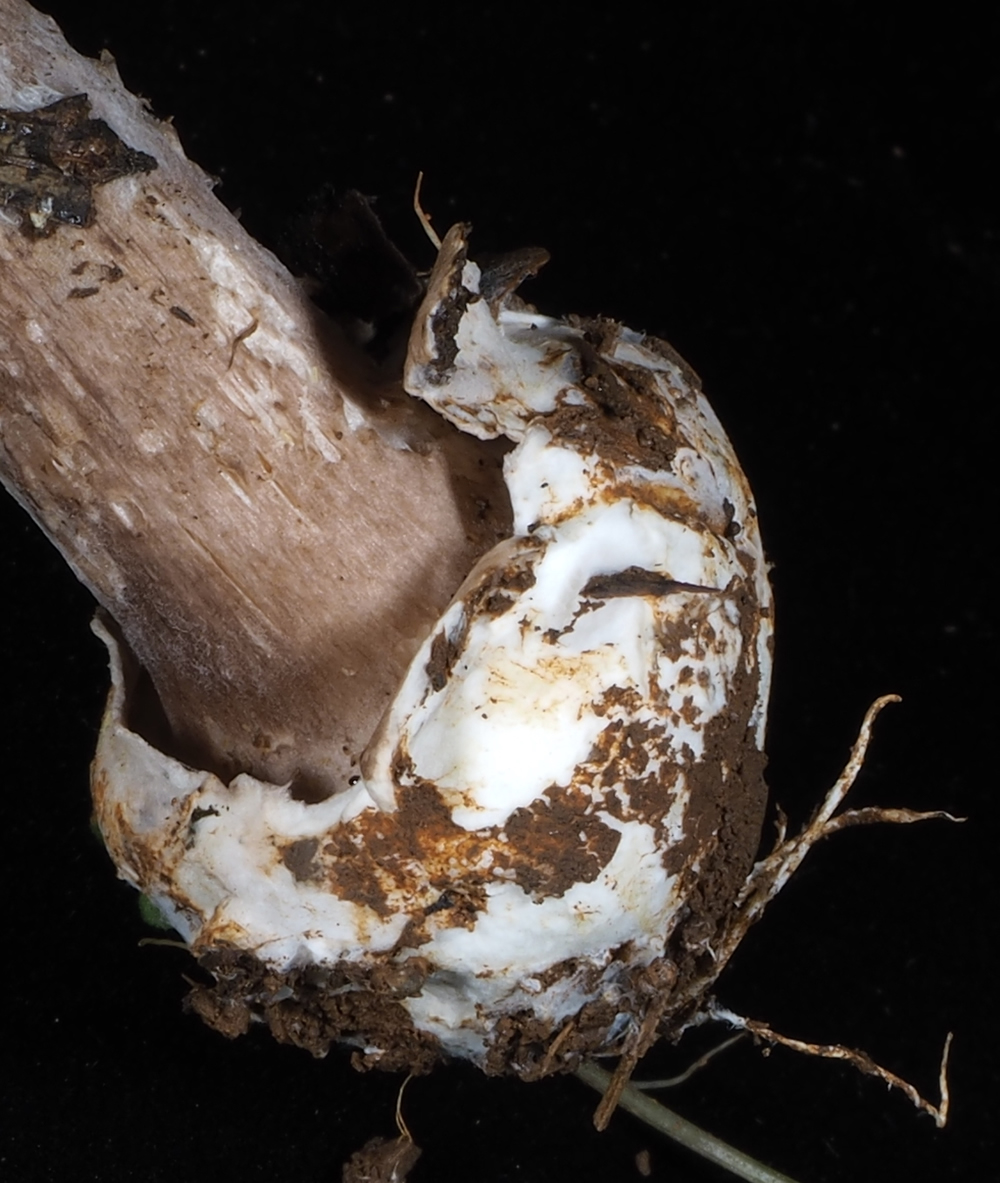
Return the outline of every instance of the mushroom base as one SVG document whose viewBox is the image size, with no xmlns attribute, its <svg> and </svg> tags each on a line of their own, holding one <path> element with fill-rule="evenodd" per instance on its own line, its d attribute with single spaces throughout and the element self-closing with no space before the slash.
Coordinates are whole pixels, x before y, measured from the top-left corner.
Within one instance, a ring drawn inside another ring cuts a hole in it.
<svg viewBox="0 0 1000 1183">
<path fill-rule="evenodd" d="M 148 742 L 153 715 L 142 710 L 141 671 L 125 646 L 99 620 L 94 628 L 110 647 L 112 688 L 93 769 L 94 812 L 120 875 L 146 894 L 179 931 L 212 981 L 193 987 L 186 1006 L 230 1039 L 264 1022 L 276 1038 L 323 1057 L 334 1042 L 353 1046 L 356 1067 L 423 1073 L 450 1056 L 470 1059 L 489 1074 L 511 1074 L 527 1080 L 574 1069 L 585 1056 L 624 1055 L 637 1059 L 659 1036 L 677 1036 L 690 1024 L 719 970 L 710 951 L 725 941 L 734 901 L 747 880 L 763 810 L 762 755 L 753 770 L 757 791 L 741 797 L 741 820 L 713 827 L 719 838 L 699 861 L 697 876 L 669 876 L 661 865 L 646 886 L 662 888 L 665 901 L 683 890 L 683 904 L 672 904 L 660 927 L 640 914 L 617 920 L 632 926 L 624 940 L 607 940 L 598 914 L 580 919 L 596 927 L 589 937 L 570 936 L 576 955 L 559 955 L 559 938 L 545 938 L 546 908 L 525 898 L 520 930 L 513 934 L 520 946 L 537 949 L 529 968 L 490 974 L 475 964 L 462 967 L 448 960 L 449 941 L 473 934 L 488 912 L 488 898 L 437 909 L 413 903 L 407 911 L 378 917 L 368 904 L 335 900 L 309 881 L 309 868 L 295 860 L 313 839 L 295 837 L 305 827 L 350 817 L 350 803 L 294 801 L 282 786 L 267 786 L 243 776 L 226 787 L 209 773 L 189 768 Z M 236 847 L 245 863 L 228 871 L 235 876 L 224 890 L 216 877 L 219 864 L 192 862 L 210 827 L 221 830 L 230 809 Z M 333 951 L 333 938 L 347 916 L 354 918 L 340 956 Z M 280 916 L 274 900 L 294 901 L 299 913 Z M 260 848 L 273 850 L 271 862 L 252 862 Z M 570 917 L 569 893 L 548 907 L 565 903 Z"/>
<path fill-rule="evenodd" d="M 511 534 L 477 561 L 421 644 L 341 792 L 316 801 L 242 771 L 228 782 L 169 753 L 142 719 L 141 670 L 105 628 L 114 682 L 94 764 L 93 789 L 99 823 L 119 872 L 151 898 L 220 983 L 213 993 L 196 992 L 194 1006 L 226 1031 L 263 1017 L 285 1037 L 323 1052 L 333 1039 L 360 1045 L 362 1057 L 412 1069 L 441 1054 L 527 1077 L 574 1066 L 582 1054 L 619 1054 L 633 1064 L 660 1032 L 677 1033 L 691 1020 L 729 955 L 740 920 L 733 909 L 749 874 L 766 806 L 763 742 L 770 669 L 771 597 L 752 495 L 729 442 L 690 370 L 667 345 L 607 321 L 560 321 L 540 315 L 468 259 L 466 227 L 448 233 L 411 335 L 404 387 L 460 429 L 483 439 L 508 438 L 503 470 L 512 512 Z M 319 744 L 341 751 L 333 718 L 320 727 Z"/>
</svg>

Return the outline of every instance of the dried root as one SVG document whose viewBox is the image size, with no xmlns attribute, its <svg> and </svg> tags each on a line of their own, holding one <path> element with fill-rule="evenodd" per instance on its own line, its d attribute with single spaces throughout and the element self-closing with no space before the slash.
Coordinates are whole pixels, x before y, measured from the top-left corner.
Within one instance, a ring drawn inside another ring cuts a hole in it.
<svg viewBox="0 0 1000 1183">
<path fill-rule="evenodd" d="M 633 1088 L 649 1091 L 672 1088 L 684 1083 L 699 1071 L 720 1053 L 740 1041 L 745 1033 L 741 1031 L 708 1051 L 692 1063 L 682 1072 L 674 1077 L 630 1082 Z"/>
<path fill-rule="evenodd" d="M 944 819 L 954 822 L 965 821 L 943 811 L 919 812 L 906 809 L 869 807 L 850 811 L 834 816 L 856 779 L 863 765 L 870 741 L 874 720 L 887 704 L 901 701 L 898 695 L 887 695 L 879 698 L 869 706 L 846 767 L 802 832 L 792 839 L 785 839 L 787 824 L 783 814 L 779 812 L 779 837 L 773 852 L 755 865 L 737 901 L 738 919 L 727 932 L 723 948 L 716 953 L 725 963 L 750 927 L 796 871 L 811 848 L 822 839 L 849 827 L 880 822 L 903 824 L 932 819 Z M 729 1023 L 771 1043 L 784 1045 L 808 1054 L 848 1061 L 864 1073 L 876 1076 L 903 1092 L 916 1106 L 933 1117 L 939 1129 L 946 1124 L 949 1104 L 946 1071 L 952 1033 L 946 1037 L 940 1072 L 941 1101 L 937 1107 L 923 1098 L 912 1085 L 874 1062 L 866 1053 L 841 1046 L 813 1044 L 780 1035 L 761 1022 L 738 1016 L 712 1000 L 707 1007 L 709 1016 Z"/>
<path fill-rule="evenodd" d="M 787 820 L 779 810 L 779 837 L 773 852 L 754 866 L 737 901 L 738 922 L 731 927 L 721 948 L 716 950 L 717 957 L 727 961 L 749 927 L 753 924 L 798 868 L 811 848 L 822 839 L 850 826 L 882 822 L 903 824 L 932 819 L 963 821 L 943 811 L 918 812 L 906 809 L 868 807 L 833 816 L 853 785 L 864 763 L 875 719 L 888 704 L 902 701 L 898 695 L 884 695 L 875 700 L 867 711 L 847 764 L 821 805 L 800 833 L 792 839 L 785 839 Z"/>
<path fill-rule="evenodd" d="M 809 821 L 798 835 L 790 839 L 786 837 L 787 817 L 778 809 L 778 839 L 772 852 L 753 867 L 737 899 L 731 919 L 721 939 L 713 950 L 713 965 L 706 974 L 689 985 L 685 999 L 695 1003 L 705 996 L 753 924 L 760 919 L 769 903 L 776 897 L 801 864 L 811 848 L 822 839 L 852 826 L 881 822 L 903 824 L 932 819 L 943 819 L 955 822 L 965 821 L 943 811 L 921 812 L 896 808 L 867 807 L 834 815 L 855 782 L 865 760 L 875 719 L 887 704 L 902 701 L 898 695 L 884 695 L 875 700 L 867 711 L 845 768 Z"/>
<path fill-rule="evenodd" d="M 848 1061 L 865 1074 L 875 1076 L 904 1093 L 916 1107 L 933 1117 L 938 1128 L 942 1128 L 947 1124 L 950 1100 L 947 1077 L 947 1066 L 953 1033 L 949 1032 L 945 1040 L 939 1072 L 940 1103 L 936 1106 L 923 1098 L 913 1086 L 895 1074 L 874 1062 L 866 1053 L 838 1045 L 815 1044 L 781 1035 L 764 1023 L 737 1015 L 713 1001 L 710 1005 L 711 1017 L 728 1023 L 772 1044 L 779 1044 L 809 1055 Z"/>
<path fill-rule="evenodd" d="M 422 169 L 418 174 L 413 197 L 413 209 L 425 233 L 436 250 L 441 250 L 442 240 L 432 226 L 429 214 L 423 209 L 421 201 L 421 191 L 424 175 Z"/>
<path fill-rule="evenodd" d="M 706 1002 L 707 993 L 746 934 L 798 868 L 811 848 L 820 840 L 849 827 L 880 822 L 902 824 L 931 819 L 965 821 L 943 811 L 919 812 L 906 809 L 867 807 L 836 814 L 864 764 L 875 719 L 887 704 L 900 701 L 899 695 L 886 695 L 875 700 L 867 711 L 844 770 L 800 834 L 788 839 L 786 815 L 778 809 L 778 836 L 773 852 L 754 865 L 736 902 L 729 924 L 712 952 L 712 967 L 669 1001 L 672 1014 L 686 1006 L 697 1007 L 690 1027 L 708 1019 L 723 1021 L 772 1044 L 780 1044 L 810 1055 L 843 1060 L 904 1093 L 916 1107 L 930 1115 L 940 1129 L 947 1123 L 949 1106 L 947 1064 L 953 1034 L 946 1037 L 940 1069 L 940 1103 L 936 1106 L 921 1096 L 914 1086 L 876 1063 L 867 1053 L 838 1045 L 813 1044 L 781 1035 L 762 1022 L 739 1016 L 711 999 Z M 632 1084 L 629 1080 L 638 1056 L 623 1056 L 612 1074 L 585 1060 L 575 1074 L 604 1095 L 593 1120 L 599 1129 L 604 1128 L 618 1105 L 670 1137 L 723 1166 L 739 1178 L 770 1183 L 787 1178 L 742 1154 L 643 1095 L 642 1089 L 680 1083 L 718 1051 L 730 1044 L 728 1040 L 673 1081 Z"/>
</svg>

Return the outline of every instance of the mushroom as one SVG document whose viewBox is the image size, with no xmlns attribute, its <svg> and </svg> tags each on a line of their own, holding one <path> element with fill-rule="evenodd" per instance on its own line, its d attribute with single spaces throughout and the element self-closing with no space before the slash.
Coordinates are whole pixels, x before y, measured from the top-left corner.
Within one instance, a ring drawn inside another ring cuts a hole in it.
<svg viewBox="0 0 1000 1183">
<path fill-rule="evenodd" d="M 762 748 L 769 671 L 770 599 L 751 491 L 692 371 L 664 344 L 606 321 L 553 320 L 521 302 L 514 289 L 545 257 L 527 251 L 479 268 L 462 225 L 447 234 L 413 322 L 403 374 L 377 367 L 337 326 L 321 323 L 288 273 L 241 231 L 165 127 L 123 89 L 110 61 L 91 63 L 70 52 L 47 19 L 4 0 L 10 50 L 0 101 L 8 126 L 36 149 L 6 206 L 2 465 L 5 480 L 89 586 L 103 609 L 94 627 L 110 649 L 112 688 L 92 772 L 96 818 L 118 870 L 156 905 L 217 980 L 192 995 L 194 1009 L 230 1033 L 263 1018 L 279 1036 L 323 1053 L 334 1038 L 356 1044 L 365 1063 L 421 1068 L 447 1054 L 528 1077 L 649 1042 L 672 991 L 700 967 L 753 861 L 765 803 Z M 94 212 L 61 227 L 48 188 L 88 181 Z M 99 153 L 120 163 L 85 172 Z M 26 85 L 28 54 L 44 68 Z"/>
<path fill-rule="evenodd" d="M 754 866 L 766 800 L 762 771 L 772 629 L 771 597 L 752 495 L 731 446 L 689 367 L 665 343 L 607 320 L 545 317 L 515 293 L 544 255 L 527 251 L 477 265 L 466 225 L 449 230 L 413 315 L 403 364 L 378 363 L 357 344 L 358 324 L 323 322 L 290 275 L 223 210 L 171 131 L 124 90 L 110 59 L 90 63 L 70 51 L 51 22 L 17 0 L 0 0 L 7 41 L 0 82 L 4 214 L 0 466 L 4 479 L 102 605 L 95 629 L 109 648 L 112 685 L 93 768 L 94 813 L 119 873 L 152 901 L 198 958 L 211 981 L 193 988 L 189 1005 L 229 1036 L 261 1020 L 280 1038 L 323 1055 L 334 1040 L 354 1045 L 359 1065 L 420 1071 L 448 1055 L 527 1079 L 578 1067 L 586 1056 L 620 1054 L 624 1078 L 651 1043 L 711 1014 L 707 994 L 749 925 L 832 818 L 850 776 L 811 829 Z"/>
<path fill-rule="evenodd" d="M 469 260 L 466 227 L 456 226 L 446 236 L 411 333 L 404 386 L 459 428 L 487 441 L 502 434 L 516 444 L 503 463 L 513 513 L 511 533 L 480 558 L 422 640 L 348 782 L 320 802 L 297 800 L 288 789 L 243 772 L 228 783 L 153 748 L 129 723 L 131 675 L 108 628 L 98 625 L 112 652 L 113 690 L 94 765 L 94 806 L 119 871 L 146 893 L 219 977 L 219 987 L 194 994 L 200 1014 L 228 1028 L 257 1014 L 280 1035 L 323 1052 L 333 1038 L 358 1043 L 364 1063 L 421 1068 L 442 1053 L 529 1077 L 577 1063 L 582 1052 L 613 1052 L 648 1042 L 676 989 L 699 972 L 753 860 L 765 801 L 761 752 L 769 671 L 770 597 L 751 495 L 728 442 L 689 370 L 666 345 L 606 322 L 561 321 L 541 316 Z"/>
</svg>

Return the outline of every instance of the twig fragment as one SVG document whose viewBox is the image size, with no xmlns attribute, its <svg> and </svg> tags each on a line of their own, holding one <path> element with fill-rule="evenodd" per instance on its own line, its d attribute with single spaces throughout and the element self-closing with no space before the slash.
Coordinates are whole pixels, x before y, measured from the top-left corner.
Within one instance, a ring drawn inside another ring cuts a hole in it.
<svg viewBox="0 0 1000 1183">
<path fill-rule="evenodd" d="M 575 1019 L 571 1018 L 566 1023 L 547 1049 L 540 1071 L 541 1075 L 548 1074 L 560 1048 L 572 1034 L 576 1027 Z"/>
<path fill-rule="evenodd" d="M 418 174 L 414 192 L 413 203 L 414 210 L 425 232 L 435 249 L 440 250 L 442 241 L 430 222 L 430 218 L 421 205 L 420 196 L 424 173 L 421 169 Z"/>
<path fill-rule="evenodd" d="M 248 325 L 237 333 L 232 342 L 229 360 L 227 367 L 227 371 L 231 369 L 235 359 L 238 346 L 255 332 L 259 326 L 258 320 L 254 317 Z"/>
<path fill-rule="evenodd" d="M 661 1133 L 706 1159 L 726 1169 L 735 1177 L 754 1183 L 795 1183 L 790 1178 L 743 1153 L 675 1113 L 630 1083 L 623 1083 L 616 1101 L 618 1105 Z M 612 1074 L 601 1068 L 591 1060 L 584 1060 L 576 1070 L 577 1077 L 592 1088 L 606 1095 L 612 1084 Z"/>
<path fill-rule="evenodd" d="M 628 1042 L 613 1073 L 609 1077 L 608 1085 L 594 1114 L 593 1124 L 598 1131 L 603 1131 L 608 1125 L 624 1089 L 628 1086 L 632 1073 L 641 1058 L 657 1039 L 657 1027 L 669 1000 L 669 990 L 664 990 L 658 1000 L 649 1008 L 637 1033 Z"/>
</svg>

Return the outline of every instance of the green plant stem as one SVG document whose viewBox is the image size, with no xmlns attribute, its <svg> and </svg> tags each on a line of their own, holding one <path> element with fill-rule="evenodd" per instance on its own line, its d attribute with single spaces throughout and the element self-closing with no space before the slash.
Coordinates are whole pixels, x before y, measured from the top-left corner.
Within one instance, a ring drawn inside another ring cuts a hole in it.
<svg viewBox="0 0 1000 1183">
<path fill-rule="evenodd" d="M 723 1167 L 736 1177 L 754 1183 L 795 1183 L 789 1177 L 761 1163 L 736 1149 L 678 1115 L 630 1084 L 626 1084 L 619 1099 L 619 1106 L 660 1132 L 703 1157 Z M 604 1094 L 611 1080 L 611 1074 L 591 1061 L 585 1060 L 576 1071 L 576 1076 L 599 1093 Z"/>
</svg>

